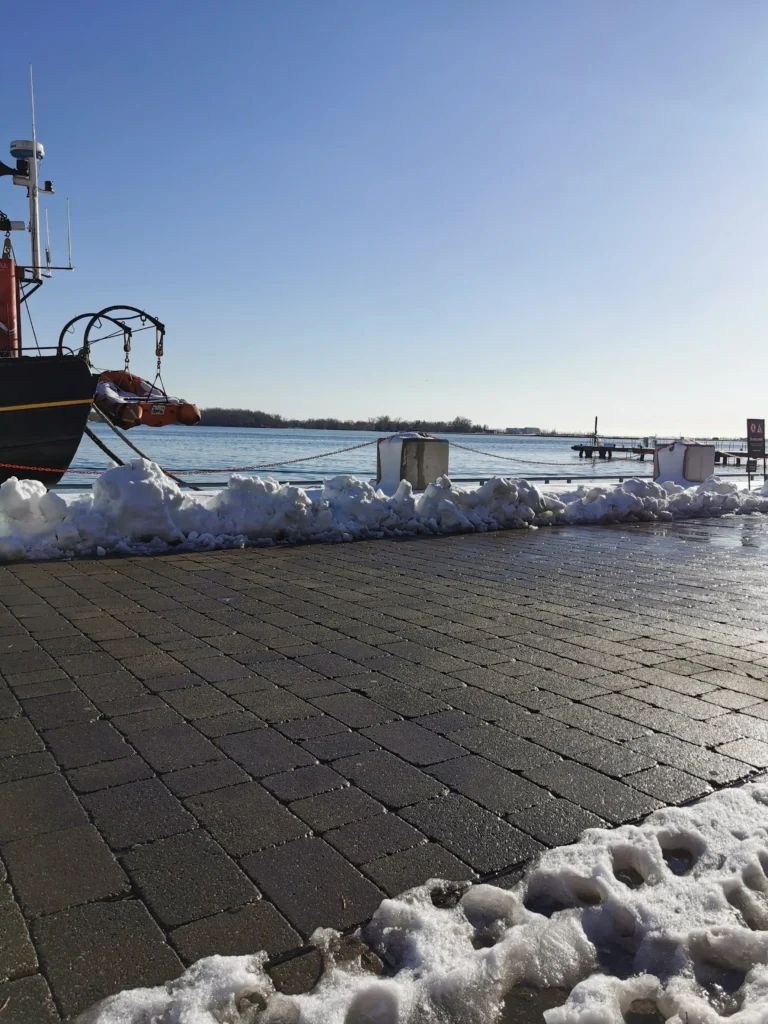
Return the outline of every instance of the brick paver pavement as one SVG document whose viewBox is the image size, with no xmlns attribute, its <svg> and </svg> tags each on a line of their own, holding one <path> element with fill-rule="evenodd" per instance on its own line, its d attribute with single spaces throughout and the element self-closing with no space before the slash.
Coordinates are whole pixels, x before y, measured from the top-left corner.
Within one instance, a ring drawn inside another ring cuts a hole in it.
<svg viewBox="0 0 768 1024">
<path fill-rule="evenodd" d="M 0 1001 L 9 999 L 2 1022 L 56 1021 L 123 987 L 161 983 L 201 956 L 268 950 L 276 984 L 289 992 L 311 984 L 317 973 L 316 954 L 296 955 L 317 925 L 349 928 L 365 920 L 384 897 L 432 877 L 516 879 L 521 865 L 543 847 L 570 842 L 587 826 L 631 822 L 663 804 L 686 802 L 768 766 L 768 606 L 765 600 L 768 524 L 736 518 L 695 524 L 501 533 L 429 540 L 232 551 L 133 559 L 11 565 L 0 569 Z"/>
</svg>

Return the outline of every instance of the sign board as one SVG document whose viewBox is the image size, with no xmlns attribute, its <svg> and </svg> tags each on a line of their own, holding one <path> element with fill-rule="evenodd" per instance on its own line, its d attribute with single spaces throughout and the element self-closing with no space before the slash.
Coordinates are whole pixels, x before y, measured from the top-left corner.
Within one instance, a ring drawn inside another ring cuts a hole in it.
<svg viewBox="0 0 768 1024">
<path fill-rule="evenodd" d="M 747 454 L 749 459 L 765 458 L 765 449 L 765 419 L 747 418 Z"/>
<path fill-rule="evenodd" d="M 755 474 L 757 473 L 757 460 L 747 459 L 747 465 L 746 470 L 748 475 Z"/>
</svg>

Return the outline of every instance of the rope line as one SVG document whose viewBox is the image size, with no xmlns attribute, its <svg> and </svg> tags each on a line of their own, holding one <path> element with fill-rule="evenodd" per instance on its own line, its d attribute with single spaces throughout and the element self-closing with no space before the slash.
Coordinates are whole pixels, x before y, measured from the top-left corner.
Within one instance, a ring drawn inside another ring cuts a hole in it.
<svg viewBox="0 0 768 1024">
<path fill-rule="evenodd" d="M 386 438 L 373 440 L 328 452 L 311 455 L 304 455 L 298 458 L 265 464 L 227 468 L 201 469 L 178 469 L 169 470 L 161 467 L 162 471 L 174 480 L 173 474 L 195 475 L 239 473 L 280 468 L 285 466 L 308 462 L 350 452 L 378 444 L 379 440 L 388 440 L 395 435 Z M 486 457 L 527 465 L 571 468 L 574 464 L 570 462 L 550 462 L 503 455 L 483 451 L 448 439 L 450 446 Z M 104 471 L 100 469 L 65 469 L 4 463 L 0 462 L 0 468 L 15 469 L 45 473 L 68 473 L 86 475 Z M 635 461 L 628 457 L 622 457 L 610 461 Z"/>
<path fill-rule="evenodd" d="M 457 448 L 487 457 L 499 459 L 516 463 L 538 466 L 565 467 L 573 466 L 573 462 L 552 462 L 527 459 L 515 456 L 506 456 L 498 454 L 486 452 L 449 440 L 448 443 L 453 447 Z M 616 458 L 611 457 L 610 462 L 625 461 L 636 461 L 627 456 Z M 604 463 L 607 460 L 599 460 Z"/>
<path fill-rule="evenodd" d="M 348 452 L 377 444 L 379 439 L 328 452 L 314 455 L 304 456 L 294 459 L 264 464 L 231 468 L 184 470 L 175 468 L 174 472 L 190 475 L 195 475 L 211 473 L 233 473 L 278 468 L 289 465 L 307 462 Z"/>
<path fill-rule="evenodd" d="M 277 462 L 231 468 L 205 469 L 188 469 L 176 468 L 171 472 L 189 475 L 196 475 L 214 473 L 232 473 L 271 469 L 330 457 L 378 444 L 379 438 L 371 441 L 328 452 Z M 449 445 L 481 455 L 513 462 L 541 466 L 570 467 L 573 463 L 541 461 L 504 456 L 486 452 L 448 440 Z M 387 440 L 396 435 L 391 435 L 381 440 Z M 624 461 L 635 461 L 625 457 Z M 621 459 L 613 459 L 610 461 L 622 461 Z"/>
<path fill-rule="evenodd" d="M 160 467 L 167 476 L 173 473 L 183 473 L 187 475 L 194 475 L 216 473 L 233 473 L 265 469 L 277 468 L 287 465 L 305 462 L 332 456 L 370 446 L 378 443 L 378 439 L 330 452 L 307 456 L 285 461 L 259 465 L 231 468 L 184 470 L 185 469 L 169 470 Z M 79 469 L 67 469 L 4 463 L 0 462 L 0 468 L 16 469 L 46 473 L 62 473 L 85 474 L 92 475 L 95 470 Z"/>
</svg>

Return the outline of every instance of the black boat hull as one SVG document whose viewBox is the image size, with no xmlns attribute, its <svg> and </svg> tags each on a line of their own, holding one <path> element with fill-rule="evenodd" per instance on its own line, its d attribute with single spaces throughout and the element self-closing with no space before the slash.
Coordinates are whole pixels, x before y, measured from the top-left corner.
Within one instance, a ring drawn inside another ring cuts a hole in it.
<svg viewBox="0 0 768 1024">
<path fill-rule="evenodd" d="M 0 484 L 11 477 L 41 480 L 48 488 L 58 482 L 71 464 L 84 433 L 98 378 L 92 374 L 84 360 L 74 356 L 44 356 L 40 357 L 5 358 L 0 361 Z"/>
</svg>

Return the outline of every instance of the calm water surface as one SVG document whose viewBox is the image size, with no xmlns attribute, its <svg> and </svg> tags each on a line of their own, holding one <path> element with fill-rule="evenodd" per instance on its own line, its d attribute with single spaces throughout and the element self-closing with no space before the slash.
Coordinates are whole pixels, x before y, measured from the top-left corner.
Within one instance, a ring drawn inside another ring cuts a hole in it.
<svg viewBox="0 0 768 1024">
<path fill-rule="evenodd" d="M 376 476 L 376 432 L 324 430 L 169 426 L 161 429 L 138 427 L 127 434 L 133 443 L 164 468 L 184 474 L 184 469 L 219 469 L 221 473 L 189 477 L 197 483 L 220 483 L 226 480 L 226 470 L 258 465 L 280 463 L 271 470 L 254 471 L 254 475 L 271 476 L 280 480 L 312 480 L 339 473 L 352 474 L 367 480 Z M 628 476 L 650 474 L 652 462 L 616 456 L 611 460 L 582 460 L 570 448 L 580 440 L 575 438 L 549 438 L 512 435 L 452 435 L 442 435 L 456 444 L 469 446 L 487 454 L 478 454 L 451 446 L 449 458 L 449 472 L 452 477 L 485 477 L 493 475 L 572 477 Z M 94 475 L 107 467 L 109 459 L 85 436 L 71 468 L 94 469 Z M 90 424 L 91 428 L 123 461 L 136 456 L 104 424 Z M 318 458 L 313 457 L 366 442 L 375 442 L 352 451 Z M 63 482 L 88 484 L 92 478 L 68 473 Z"/>
</svg>

